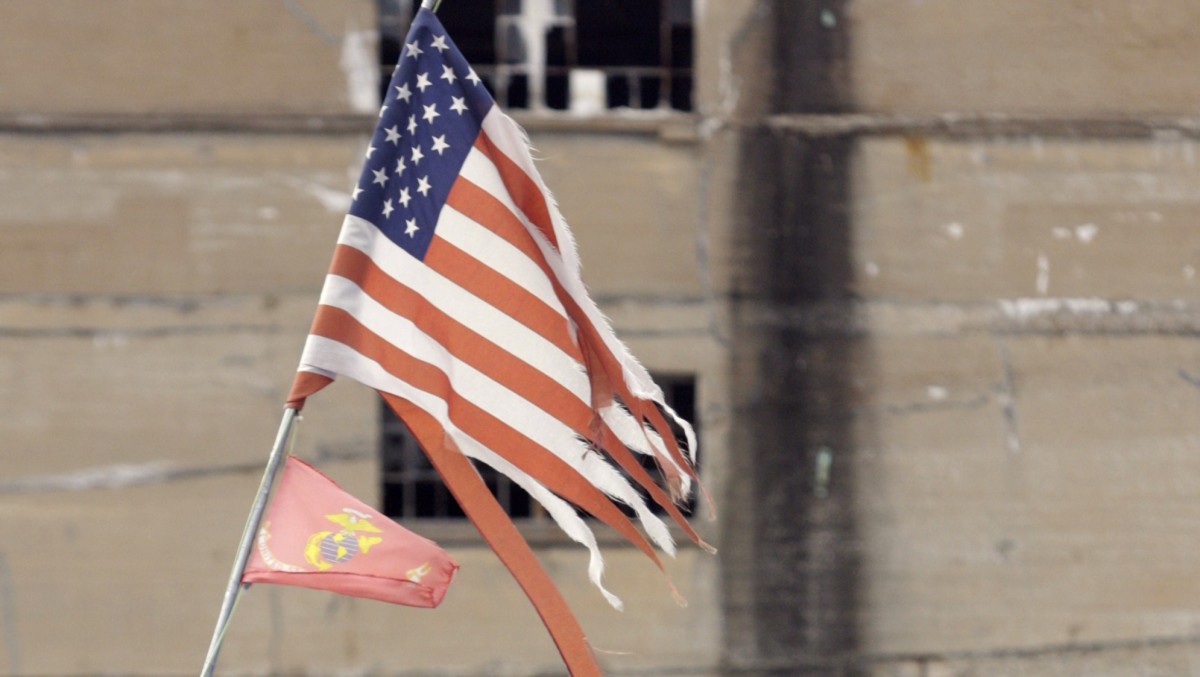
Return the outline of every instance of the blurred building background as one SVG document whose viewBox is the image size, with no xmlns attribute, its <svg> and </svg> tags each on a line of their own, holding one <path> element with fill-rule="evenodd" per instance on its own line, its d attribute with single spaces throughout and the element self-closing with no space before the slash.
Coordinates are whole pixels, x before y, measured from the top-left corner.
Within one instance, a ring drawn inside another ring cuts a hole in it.
<svg viewBox="0 0 1200 677">
<path fill-rule="evenodd" d="M 1184 0 L 1000 3 L 965 0 L 444 0 L 441 13 L 456 40 L 532 137 L 544 175 L 577 235 L 587 283 L 630 347 L 696 417 L 702 436 L 701 467 L 720 514 L 696 524 L 722 550 L 716 558 L 687 547 L 667 568 L 691 606 L 680 609 L 643 555 L 614 543 L 607 550 L 609 584 L 628 606 L 615 613 L 585 579 L 585 554 L 528 514 L 525 526 L 612 675 L 871 675 L 875 676 L 1200 674 L 1200 167 L 1200 5 Z M 407 0 L 3 0 L 0 4 L 0 613 L 0 675 L 192 675 L 201 665 L 242 524 L 263 467 L 377 109 L 380 83 L 413 6 Z M 308 402 L 296 453 L 451 551 L 463 567 L 442 608 L 431 612 L 283 587 L 257 586 L 244 595 L 218 668 L 221 674 L 554 675 L 561 665 L 533 610 L 490 551 L 450 511 L 389 497 L 421 480 L 372 392 L 343 381 Z"/>
</svg>

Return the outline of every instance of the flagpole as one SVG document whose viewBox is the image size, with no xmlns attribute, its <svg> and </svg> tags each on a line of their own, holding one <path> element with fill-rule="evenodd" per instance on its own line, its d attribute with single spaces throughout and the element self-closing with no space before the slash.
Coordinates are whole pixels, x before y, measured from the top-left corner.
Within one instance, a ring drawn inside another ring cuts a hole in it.
<svg viewBox="0 0 1200 677">
<path fill-rule="evenodd" d="M 286 455 L 284 451 L 299 413 L 295 408 L 287 407 L 284 411 L 279 430 L 243 533 L 210 645 L 200 677 L 211 677 L 224 637 L 226 629 L 241 591 L 241 580 L 268 501 L 269 494 L 279 468 Z"/>
<path fill-rule="evenodd" d="M 440 5 L 441 0 L 423 0 L 421 5 L 421 9 L 427 9 L 433 12 L 437 12 L 437 6 Z"/>
</svg>

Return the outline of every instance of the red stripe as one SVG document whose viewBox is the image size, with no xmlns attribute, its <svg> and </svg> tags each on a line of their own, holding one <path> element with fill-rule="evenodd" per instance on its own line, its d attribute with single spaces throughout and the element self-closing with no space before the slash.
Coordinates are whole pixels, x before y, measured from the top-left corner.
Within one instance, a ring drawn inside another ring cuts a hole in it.
<svg viewBox="0 0 1200 677">
<path fill-rule="evenodd" d="M 423 260 L 426 264 L 464 289 L 541 335 L 578 361 L 582 359 L 578 346 L 573 342 L 567 318 L 528 290 L 442 238 L 434 237 Z"/>
<path fill-rule="evenodd" d="M 294 379 L 292 387 L 287 398 L 287 407 L 295 409 L 299 411 L 303 408 L 306 398 L 331 383 L 333 379 L 319 374 L 307 371 L 298 371 Z"/>
<path fill-rule="evenodd" d="M 499 173 L 502 181 L 517 208 L 542 232 L 553 246 L 559 249 L 546 199 L 536 182 L 527 175 L 524 170 L 495 145 L 485 132 L 477 137 L 475 147 L 492 161 Z"/>
<path fill-rule="evenodd" d="M 457 358 L 477 369 L 565 423 L 581 434 L 586 434 L 590 411 L 586 405 L 554 378 L 531 366 L 452 317 L 418 293 L 387 275 L 364 253 L 353 247 L 340 245 L 336 248 L 330 272 L 354 281 L 370 297 L 388 309 L 408 319 Z M 579 356 L 579 349 L 573 344 L 568 344 L 569 354 Z"/>
<path fill-rule="evenodd" d="M 644 399 L 634 397 L 625 382 L 621 365 L 608 348 L 597 330 L 572 296 L 567 292 L 520 220 L 499 200 L 482 188 L 460 176 L 449 194 L 447 204 L 477 223 L 485 226 L 525 254 L 542 269 L 552 284 L 556 295 L 579 331 L 581 341 L 589 346 L 596 359 L 588 362 L 588 371 L 594 385 L 607 374 L 607 384 L 602 389 L 610 393 L 615 391 L 631 410 L 639 421 L 648 420 L 663 439 L 665 448 L 675 464 L 694 480 L 699 481 L 690 463 L 683 455 L 672 431 L 654 405 Z M 675 469 L 663 466 L 667 473 L 673 474 Z M 600 407 L 607 402 L 599 401 L 592 404 Z M 603 374 L 597 372 L 597 367 L 603 370 Z"/>
<path fill-rule="evenodd" d="M 588 351 L 596 359 L 587 359 L 590 374 L 597 361 L 606 374 L 612 388 L 639 421 L 648 420 L 663 439 L 667 451 L 678 467 L 694 480 L 698 479 L 690 463 L 683 455 L 672 431 L 654 405 L 647 400 L 634 396 L 625 381 L 622 366 L 608 348 L 598 331 L 575 301 L 568 295 L 562 301 L 568 313 L 575 321 L 583 344 L 587 346 Z"/>
<path fill-rule="evenodd" d="M 547 278 L 553 282 L 557 282 L 556 277 L 544 258 L 543 254 L 519 218 L 502 202 L 486 190 L 463 177 L 459 177 L 448 195 L 447 204 L 475 222 L 492 231 L 523 253 L 540 268 Z"/>
<path fill-rule="evenodd" d="M 606 438 L 589 430 L 594 414 L 588 406 L 559 382 L 514 356 L 451 317 L 423 297 L 386 274 L 364 253 L 353 247 L 339 245 L 335 250 L 330 272 L 355 281 L 367 295 L 394 312 L 410 319 L 425 333 L 444 346 L 459 359 L 469 364 L 566 424 L 578 434 L 600 445 L 694 540 L 698 538 L 687 522 L 626 448 L 611 434 Z M 572 344 L 569 349 L 578 356 L 578 348 Z"/>
<path fill-rule="evenodd" d="M 346 311 L 330 306 L 320 305 L 317 311 L 312 333 L 344 344 L 379 364 L 391 374 L 418 389 L 438 396 L 448 404 L 450 420 L 460 429 L 509 461 L 554 492 L 582 508 L 610 526 L 649 556 L 662 569 L 661 563 L 647 541 L 618 508 L 590 482 L 565 462 L 503 421 L 459 395 L 446 375 L 436 367 L 412 356 L 365 327 Z"/>
<path fill-rule="evenodd" d="M 602 674 L 580 626 L 565 600 L 519 532 L 462 453 L 458 450 L 435 419 L 421 409 L 401 398 L 384 393 L 383 397 L 414 433 L 431 462 L 465 512 L 526 593 L 549 632 L 572 677 L 598 677 Z"/>
</svg>

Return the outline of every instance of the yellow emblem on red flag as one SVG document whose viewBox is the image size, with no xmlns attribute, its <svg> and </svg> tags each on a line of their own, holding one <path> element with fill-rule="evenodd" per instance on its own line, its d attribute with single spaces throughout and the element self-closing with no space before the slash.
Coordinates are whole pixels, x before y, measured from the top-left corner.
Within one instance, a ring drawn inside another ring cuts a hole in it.
<svg viewBox="0 0 1200 677">
<path fill-rule="evenodd" d="M 379 533 L 380 529 L 369 522 L 371 516 L 346 507 L 342 514 L 326 515 L 327 519 L 340 526 L 341 530 L 336 532 L 326 531 L 317 532 L 310 537 L 305 549 L 305 560 L 322 571 L 329 569 L 335 564 L 347 561 L 360 553 L 366 554 L 371 546 L 381 542 L 383 538 L 363 536 L 358 532 Z"/>
<path fill-rule="evenodd" d="M 313 467 L 294 457 L 288 457 L 267 517 L 242 579 L 246 583 L 266 582 L 322 589 L 343 594 L 414 606 L 433 607 L 440 603 L 459 565 L 435 543 L 409 531 L 347 493 Z"/>
</svg>

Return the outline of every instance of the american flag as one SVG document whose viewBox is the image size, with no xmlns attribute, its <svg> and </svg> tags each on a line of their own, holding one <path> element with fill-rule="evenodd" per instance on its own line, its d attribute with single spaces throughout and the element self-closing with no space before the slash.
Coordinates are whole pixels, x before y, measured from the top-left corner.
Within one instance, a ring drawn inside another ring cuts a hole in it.
<svg viewBox="0 0 1200 677">
<path fill-rule="evenodd" d="M 666 407 L 661 390 L 619 341 L 584 288 L 572 236 L 536 170 L 522 129 L 501 111 L 432 12 L 422 9 L 414 20 L 386 96 L 342 230 L 289 401 L 294 408 L 336 376 L 347 376 L 378 390 L 406 422 L 467 513 L 528 592 L 554 634 L 533 579 L 543 575 L 507 520 L 500 517 L 480 479 L 457 463 L 463 455 L 501 471 L 541 503 L 564 531 L 590 551 L 589 576 L 614 607 L 621 603 L 601 585 L 602 559 L 590 526 L 572 506 L 578 506 L 628 538 L 662 567 L 650 543 L 674 555 L 671 532 L 642 495 L 660 506 L 690 538 L 703 545 L 674 504 L 692 489 L 696 446 L 691 427 Z M 659 468 L 666 492 L 633 455 L 651 456 Z M 687 447 L 677 443 L 669 418 L 683 431 Z M 629 508 L 645 537 L 616 504 Z"/>
</svg>

